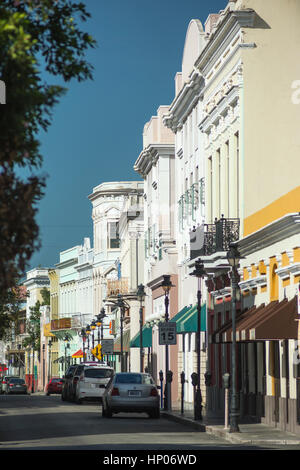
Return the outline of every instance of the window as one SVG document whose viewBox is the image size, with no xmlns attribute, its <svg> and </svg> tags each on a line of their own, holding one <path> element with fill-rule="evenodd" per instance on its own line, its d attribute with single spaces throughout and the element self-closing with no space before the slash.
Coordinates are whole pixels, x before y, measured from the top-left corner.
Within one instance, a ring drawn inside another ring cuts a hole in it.
<svg viewBox="0 0 300 470">
<path fill-rule="evenodd" d="M 123 374 L 121 375 L 117 374 L 116 376 L 115 383 L 134 384 L 141 384 L 142 382 L 142 376 L 139 374 Z"/>
<path fill-rule="evenodd" d="M 119 229 L 119 222 L 108 222 L 108 249 L 116 249 L 120 248 Z"/>
<path fill-rule="evenodd" d="M 113 370 L 111 369 L 93 368 L 89 368 L 91 369 L 86 369 L 84 372 L 85 377 L 88 378 L 110 378 L 113 374 Z"/>
</svg>

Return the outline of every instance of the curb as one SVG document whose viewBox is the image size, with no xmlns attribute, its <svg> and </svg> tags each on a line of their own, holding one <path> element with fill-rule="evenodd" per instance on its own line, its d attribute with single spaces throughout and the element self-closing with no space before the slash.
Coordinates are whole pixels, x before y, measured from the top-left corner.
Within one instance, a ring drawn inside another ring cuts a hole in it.
<svg viewBox="0 0 300 470">
<path fill-rule="evenodd" d="M 197 422 L 190 418 L 185 417 L 168 412 L 164 411 L 161 411 L 161 416 L 172 421 L 187 425 L 194 428 L 201 432 L 207 432 L 208 434 L 217 436 L 235 444 L 254 445 L 300 445 L 300 440 L 294 439 L 284 439 L 286 438 L 278 439 L 258 438 L 254 439 L 249 436 L 248 437 L 243 433 L 245 437 L 242 436 L 241 433 L 233 434 L 224 428 Z"/>
</svg>

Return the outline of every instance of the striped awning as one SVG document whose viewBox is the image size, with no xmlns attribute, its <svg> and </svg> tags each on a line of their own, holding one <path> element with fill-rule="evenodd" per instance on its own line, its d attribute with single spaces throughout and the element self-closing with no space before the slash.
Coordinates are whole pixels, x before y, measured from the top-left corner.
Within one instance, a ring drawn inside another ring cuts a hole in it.
<svg viewBox="0 0 300 470">
<path fill-rule="evenodd" d="M 190 307 L 177 319 L 176 324 L 177 334 L 183 333 L 196 332 L 198 331 L 198 309 L 196 305 Z M 201 331 L 206 331 L 206 304 L 201 305 Z"/>
</svg>

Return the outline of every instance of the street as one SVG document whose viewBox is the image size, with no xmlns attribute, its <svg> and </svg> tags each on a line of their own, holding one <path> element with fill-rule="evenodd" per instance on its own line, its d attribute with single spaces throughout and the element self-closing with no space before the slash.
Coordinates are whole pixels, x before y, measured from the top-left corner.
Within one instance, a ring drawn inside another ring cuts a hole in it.
<svg viewBox="0 0 300 470">
<path fill-rule="evenodd" d="M 153 450 L 160 451 L 189 451 L 197 453 L 204 450 L 246 450 L 243 446 L 235 445 L 211 435 L 205 433 L 192 430 L 188 426 L 170 421 L 165 418 L 157 420 L 148 418 L 147 414 L 122 414 L 114 415 L 112 419 L 101 418 L 101 405 L 94 403 L 87 403 L 80 405 L 61 401 L 60 395 L 52 395 L 48 397 L 43 394 L 34 394 L 29 396 L 7 395 L 0 395 L 0 450 L 70 450 L 127 451 Z M 247 450 L 256 450 L 261 448 L 250 446 Z"/>
<path fill-rule="evenodd" d="M 128 450 L 149 449 L 185 449 L 189 450 L 201 447 L 227 448 L 231 447 L 228 443 L 211 436 L 191 430 L 186 426 L 169 421 L 164 418 L 157 420 L 148 418 L 147 414 L 122 414 L 114 415 L 112 419 L 103 419 L 101 413 L 101 405 L 94 403 L 86 403 L 82 405 L 66 402 L 62 402 L 60 396 L 54 395 L 48 396 L 35 394 L 30 396 L 6 395 L 0 395 L 0 449 L 44 449 L 109 450 L 124 449 Z"/>
</svg>

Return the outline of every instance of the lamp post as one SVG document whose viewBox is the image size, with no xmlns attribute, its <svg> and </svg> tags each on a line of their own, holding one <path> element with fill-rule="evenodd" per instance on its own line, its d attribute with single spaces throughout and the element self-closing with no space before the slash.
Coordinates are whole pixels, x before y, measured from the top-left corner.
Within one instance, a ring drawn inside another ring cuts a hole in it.
<svg viewBox="0 0 300 470">
<path fill-rule="evenodd" d="M 202 279 L 206 274 L 203 263 L 200 258 L 195 261 L 195 269 L 190 275 L 197 277 L 198 281 L 197 296 L 197 349 L 197 385 L 194 404 L 194 420 L 202 420 L 202 398 L 200 381 L 201 375 L 201 301 Z"/>
<path fill-rule="evenodd" d="M 120 309 L 120 334 L 121 354 L 121 372 L 124 372 L 123 355 L 123 323 L 125 315 L 125 305 L 121 294 L 118 294 L 118 299 L 117 304 Z"/>
<path fill-rule="evenodd" d="M 95 320 L 93 320 L 90 326 L 91 326 L 92 334 L 92 347 L 94 350 L 94 332 L 96 328 L 96 324 Z"/>
<path fill-rule="evenodd" d="M 65 347 L 65 373 L 66 375 L 67 367 L 67 348 L 69 348 L 70 347 L 69 342 L 69 338 L 67 335 L 64 337 Z"/>
<path fill-rule="evenodd" d="M 85 346 L 86 336 L 86 332 L 84 328 L 81 329 L 82 344 L 83 358 L 83 363 L 85 359 Z"/>
<path fill-rule="evenodd" d="M 238 274 L 237 269 L 239 265 L 239 261 L 241 258 L 240 254 L 236 246 L 231 243 L 229 250 L 227 253 L 227 259 L 231 267 L 231 277 L 232 299 L 232 356 L 231 358 L 232 362 L 231 366 L 232 384 L 231 407 L 230 416 L 230 428 L 229 432 L 239 432 L 238 419 L 239 414 L 238 403 L 237 387 L 236 382 L 237 360 L 236 355 L 236 293 L 238 285 Z"/>
<path fill-rule="evenodd" d="M 51 375 L 51 349 L 53 340 L 50 338 L 48 342 L 49 357 L 48 364 L 48 382 L 50 381 Z"/>
<path fill-rule="evenodd" d="M 169 372 L 169 352 L 168 343 L 165 346 L 165 377 L 166 381 L 165 390 L 165 402 L 164 407 L 165 411 L 171 410 L 171 384 L 168 380 Z M 161 285 L 164 291 L 165 298 L 164 303 L 165 301 L 165 321 L 168 322 L 169 320 L 169 295 L 172 284 L 170 279 L 170 275 L 163 275 L 163 281 Z"/>
<path fill-rule="evenodd" d="M 102 347 L 103 331 L 103 321 L 105 316 L 106 318 L 105 310 L 103 307 L 100 312 L 97 316 L 96 324 L 98 328 L 98 344 L 100 344 L 100 327 L 101 329 L 101 345 Z M 103 360 L 103 354 L 101 349 L 101 354 Z M 100 358 L 99 361 L 100 363 Z"/>
<path fill-rule="evenodd" d="M 85 330 L 87 337 L 88 344 L 87 347 L 88 351 L 87 358 L 88 361 L 90 358 L 90 342 L 89 338 L 91 333 L 91 328 L 89 324 L 88 324 L 85 329 Z"/>
<path fill-rule="evenodd" d="M 137 296 L 140 302 L 139 316 L 140 328 L 140 372 L 143 372 L 143 304 L 145 297 L 145 293 L 144 286 L 145 285 L 141 284 L 138 287 Z"/>
</svg>

